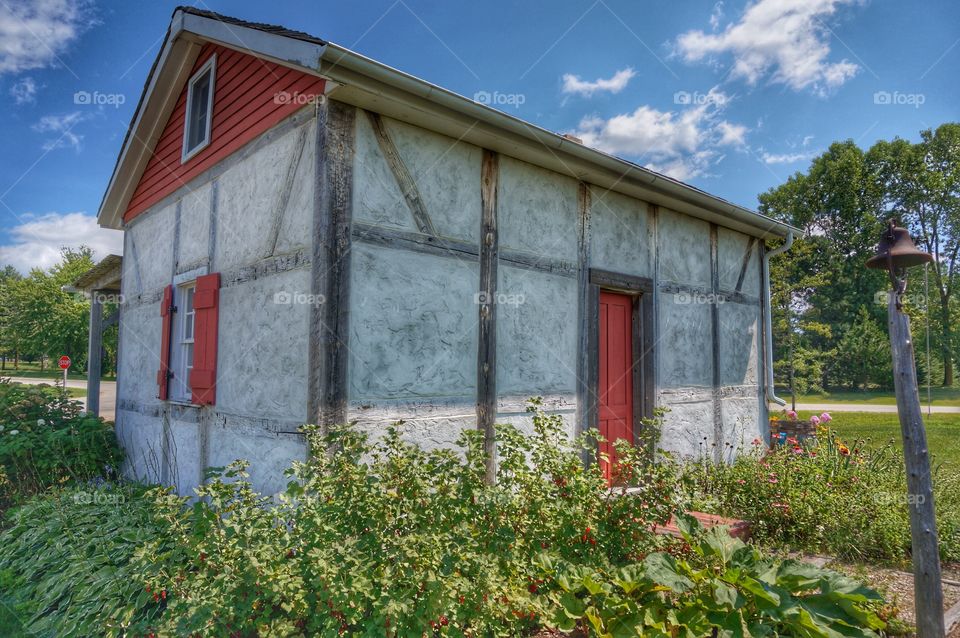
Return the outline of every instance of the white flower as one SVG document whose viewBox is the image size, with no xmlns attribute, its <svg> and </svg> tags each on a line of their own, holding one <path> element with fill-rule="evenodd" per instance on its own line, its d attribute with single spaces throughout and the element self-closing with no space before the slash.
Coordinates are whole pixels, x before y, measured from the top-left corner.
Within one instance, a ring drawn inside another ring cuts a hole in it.
<svg viewBox="0 0 960 638">
<path fill-rule="evenodd" d="M 15 429 L 9 432 L 10 435 L 15 435 L 19 433 L 19 430 Z"/>
<path fill-rule="evenodd" d="M 45 420 L 41 418 L 37 420 L 37 425 L 40 426 L 45 426 L 46 424 Z"/>
</svg>

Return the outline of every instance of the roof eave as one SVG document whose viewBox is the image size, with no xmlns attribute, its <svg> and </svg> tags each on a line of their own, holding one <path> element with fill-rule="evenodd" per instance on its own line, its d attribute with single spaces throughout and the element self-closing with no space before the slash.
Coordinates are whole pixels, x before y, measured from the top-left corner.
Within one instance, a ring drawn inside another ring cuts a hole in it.
<svg viewBox="0 0 960 638">
<path fill-rule="evenodd" d="M 762 238 L 784 236 L 798 229 L 627 161 L 586 146 L 346 49 L 323 41 L 273 33 L 179 9 L 174 14 L 166 40 L 152 69 L 97 217 L 102 227 L 122 228 L 122 209 L 131 197 L 154 144 L 170 115 L 182 85 L 204 41 L 214 42 L 333 80 L 341 85 L 332 93 L 336 99 L 374 110 L 586 181 Z"/>
</svg>

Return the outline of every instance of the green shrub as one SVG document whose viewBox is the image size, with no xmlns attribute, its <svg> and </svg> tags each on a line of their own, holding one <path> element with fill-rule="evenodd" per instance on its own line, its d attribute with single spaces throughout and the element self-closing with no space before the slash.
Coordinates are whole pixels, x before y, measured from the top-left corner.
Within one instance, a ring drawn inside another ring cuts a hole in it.
<svg viewBox="0 0 960 638">
<path fill-rule="evenodd" d="M 908 558 L 911 544 L 903 453 L 891 443 L 878 447 L 869 447 L 864 440 L 843 442 L 833 430 L 820 428 L 817 441 L 798 443 L 792 439 L 768 452 L 765 445 L 755 442 L 752 452 L 744 453 L 731 464 L 695 463 L 686 467 L 684 484 L 690 492 L 694 509 L 750 520 L 754 540 L 814 552 L 827 552 L 846 559 L 902 562 Z M 959 483 L 956 476 L 939 473 L 934 479 L 943 557 L 948 560 L 960 560 L 960 519 L 957 515 Z"/>
<path fill-rule="evenodd" d="M 591 634 L 689 636 L 746 634 L 791 636 L 868 636 L 879 627 L 880 597 L 848 580 L 795 563 L 774 563 L 716 529 L 705 535 L 683 516 L 684 542 L 652 533 L 675 509 L 676 466 L 666 460 L 652 465 L 647 451 L 618 444 L 619 474 L 632 491 L 608 488 L 599 465 L 582 466 L 582 458 L 594 445 L 585 439 L 571 446 L 560 418 L 534 410 L 532 438 L 506 426 L 498 431 L 500 458 L 497 486 L 484 484 L 483 443 L 477 431 L 464 433 L 461 453 L 450 450 L 425 451 L 403 442 L 394 427 L 375 445 L 349 426 L 323 436 L 308 428 L 311 460 L 293 465 L 287 491 L 273 500 L 255 493 L 247 481 L 242 461 L 213 475 L 192 504 L 165 488 L 113 487 L 53 490 L 8 514 L 10 528 L 0 534 L 0 602 L 11 606 L 28 631 L 40 636 L 425 636 L 527 636 L 544 626 L 577 627 Z"/>
<path fill-rule="evenodd" d="M 56 388 L 44 385 L 25 385 L 0 381 L 0 510 L 25 497 L 54 486 L 61 486 L 70 481 L 82 481 L 116 472 L 123 457 L 112 428 L 97 418 L 81 413 L 80 403 L 68 401 Z"/>
<path fill-rule="evenodd" d="M 714 636 L 873 636 L 886 625 L 880 616 L 886 612 L 880 595 L 845 576 L 794 560 L 781 561 L 762 557 L 759 551 L 729 536 L 727 529 L 716 527 L 705 533 L 693 517 L 680 516 L 678 524 L 692 551 L 687 559 L 660 552 L 648 555 L 642 563 L 605 571 L 546 557 L 540 558 L 544 582 L 552 588 L 547 596 L 554 611 L 548 624 L 566 632 L 581 626 L 597 636 L 703 637 Z"/>
<path fill-rule="evenodd" d="M 241 464 L 209 482 L 190 511 L 189 525 L 177 527 L 175 551 L 163 555 L 150 549 L 143 555 L 150 588 L 166 592 L 167 609 L 157 633 L 226 636 L 242 630 L 243 634 L 312 635 L 419 636 L 432 630 L 445 635 L 503 636 L 520 634 L 541 623 L 536 557 L 547 550 L 565 561 L 606 568 L 629 564 L 667 540 L 652 533 L 653 524 L 666 521 L 673 510 L 673 465 L 648 465 L 642 450 L 619 447 L 620 468 L 636 489 L 636 495 L 619 498 L 609 490 L 597 464 L 585 470 L 581 456 L 587 444 L 570 445 L 560 417 L 534 413 L 535 436 L 528 437 L 509 427 L 499 429 L 500 462 L 496 487 L 484 485 L 483 443 L 477 432 L 466 432 L 460 442 L 464 454 L 449 450 L 426 451 L 402 441 L 393 427 L 376 446 L 351 428 L 338 429 L 325 437 L 311 431 L 312 460 L 294 465 L 288 491 L 276 504 L 251 491 Z M 176 503 L 162 502 L 172 522 L 180 516 Z"/>
<path fill-rule="evenodd" d="M 141 574 L 131 561 L 135 551 L 148 541 L 161 548 L 169 536 L 165 522 L 156 515 L 153 499 L 144 498 L 144 487 L 108 484 L 97 487 L 80 486 L 51 492 L 34 498 L 7 513 L 5 522 L 8 527 L 0 533 L 0 604 L 4 604 L 8 618 L 0 620 L 4 635 L 14 635 L 14 625 L 20 625 L 23 635 L 47 637 L 145 635 L 145 627 L 153 621 L 162 608 L 143 587 Z"/>
</svg>

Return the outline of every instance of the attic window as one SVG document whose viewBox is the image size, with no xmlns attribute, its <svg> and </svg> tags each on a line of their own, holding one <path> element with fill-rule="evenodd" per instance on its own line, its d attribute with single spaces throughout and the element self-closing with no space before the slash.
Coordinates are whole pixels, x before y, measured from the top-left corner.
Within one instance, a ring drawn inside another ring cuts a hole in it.
<svg viewBox="0 0 960 638">
<path fill-rule="evenodd" d="M 189 79 L 186 109 L 182 157 L 182 162 L 185 162 L 208 145 L 211 138 L 216 55 L 214 55 Z"/>
</svg>

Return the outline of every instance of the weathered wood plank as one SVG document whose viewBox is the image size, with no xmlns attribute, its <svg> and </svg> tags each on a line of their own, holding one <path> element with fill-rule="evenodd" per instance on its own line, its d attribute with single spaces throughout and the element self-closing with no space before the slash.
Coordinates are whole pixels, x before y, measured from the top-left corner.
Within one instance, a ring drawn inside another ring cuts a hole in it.
<svg viewBox="0 0 960 638">
<path fill-rule="evenodd" d="M 308 363 L 308 421 L 324 427 L 345 422 L 347 414 L 347 373 L 348 351 L 350 258 L 356 111 L 354 107 L 327 99 L 317 108 L 315 187 L 313 219 L 311 275 L 312 293 L 322 302 L 311 305 Z"/>
<path fill-rule="evenodd" d="M 639 300 L 639 317 L 641 324 L 641 351 L 640 368 L 642 375 L 642 401 L 641 405 L 643 418 L 649 419 L 653 417 L 656 404 L 656 381 L 655 350 L 656 346 L 653 293 L 642 293 Z"/>
<path fill-rule="evenodd" d="M 941 571 L 929 454 L 919 397 L 914 353 L 908 315 L 898 307 L 899 295 L 890 293 L 888 297 L 888 326 L 893 358 L 895 389 L 903 445 L 907 484 L 907 502 L 910 513 L 917 635 L 921 638 L 943 637 L 945 633 Z"/>
<path fill-rule="evenodd" d="M 379 246 L 459 259 L 476 260 L 480 254 L 477 244 L 455 239 L 430 236 L 422 233 L 384 227 L 364 222 L 356 221 L 353 225 L 352 235 L 355 240 Z"/>
<path fill-rule="evenodd" d="M 102 292 L 98 290 L 92 290 L 91 301 L 89 325 L 88 354 L 86 404 L 86 411 L 96 416 L 100 414 L 100 387 L 103 323 Z"/>
<path fill-rule="evenodd" d="M 715 292 L 709 287 L 705 287 L 688 284 L 666 281 L 664 281 L 659 284 L 658 288 L 661 293 L 673 294 L 684 293 L 691 295 L 703 297 L 704 301 L 715 298 L 720 304 L 727 303 L 733 303 L 749 305 L 755 305 L 761 302 L 759 297 L 738 292 L 723 289 L 719 289 Z"/>
<path fill-rule="evenodd" d="M 486 461 L 485 482 L 492 484 L 496 483 L 497 459 L 495 428 L 497 404 L 496 375 L 496 310 L 498 245 L 498 202 L 499 156 L 492 151 L 484 150 L 481 171 L 481 188 L 480 267 L 479 324 L 477 374 L 477 427 L 484 432 L 484 449 Z"/>
<path fill-rule="evenodd" d="M 597 284 L 609 289 L 620 290 L 627 292 L 653 292 L 653 279 L 649 278 L 625 274 L 602 269 L 590 268 L 589 275 L 590 282 Z"/>
<path fill-rule="evenodd" d="M 439 256 L 460 259 L 477 259 L 480 253 L 477 244 L 453 238 L 431 236 L 423 233 L 386 227 L 366 222 L 355 221 L 353 225 L 352 235 L 357 241 L 389 248 L 406 250 Z M 498 252 L 499 262 L 515 267 L 566 277 L 576 276 L 577 272 L 576 264 L 513 250 L 507 250 L 500 248 Z"/>
<path fill-rule="evenodd" d="M 399 153 L 384 124 L 380 115 L 369 111 L 365 111 L 377 140 L 380 149 L 399 187 L 412 214 L 417 227 L 421 232 L 436 237 L 437 233 L 415 181 Z"/>
<path fill-rule="evenodd" d="M 591 414 L 589 406 L 593 390 L 591 368 L 594 364 L 591 346 L 591 304 L 590 233 L 591 194 L 588 184 L 580 183 L 578 191 L 578 220 L 577 224 L 578 244 L 577 340 L 577 385 L 576 389 L 577 403 L 577 433 L 585 432 L 597 424 L 590 421 Z"/>
<path fill-rule="evenodd" d="M 719 315 L 719 266 L 718 243 L 718 228 L 716 224 L 710 224 L 710 250 L 711 284 L 712 299 L 710 300 L 712 347 L 712 375 L 713 397 L 714 445 L 714 461 L 720 463 L 723 457 L 724 430 L 722 410 L 722 404 L 720 398 L 721 376 L 720 328 Z"/>
</svg>

